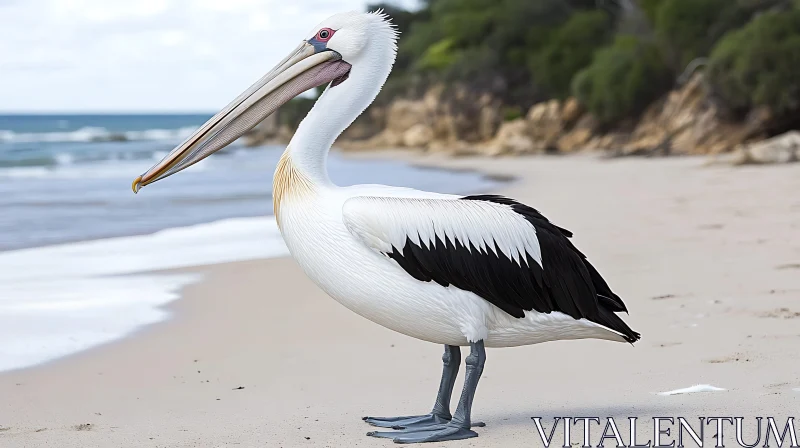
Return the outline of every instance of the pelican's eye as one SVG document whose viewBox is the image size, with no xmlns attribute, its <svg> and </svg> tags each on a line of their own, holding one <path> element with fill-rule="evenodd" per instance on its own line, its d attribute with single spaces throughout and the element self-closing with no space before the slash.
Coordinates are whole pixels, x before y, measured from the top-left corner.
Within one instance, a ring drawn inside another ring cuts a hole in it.
<svg viewBox="0 0 800 448">
<path fill-rule="evenodd" d="M 331 38 L 335 31 L 329 28 L 322 28 L 317 34 L 316 39 L 321 42 L 326 42 Z"/>
</svg>

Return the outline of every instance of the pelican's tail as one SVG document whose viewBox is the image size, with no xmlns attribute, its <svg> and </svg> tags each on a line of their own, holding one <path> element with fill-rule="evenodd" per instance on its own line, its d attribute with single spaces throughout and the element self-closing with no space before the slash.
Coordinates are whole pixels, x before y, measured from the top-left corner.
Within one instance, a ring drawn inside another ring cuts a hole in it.
<svg viewBox="0 0 800 448">
<path fill-rule="evenodd" d="M 620 317 L 616 315 L 613 308 L 606 307 L 604 304 L 606 298 L 602 296 L 597 296 L 600 300 L 599 314 L 592 321 L 621 334 L 626 341 L 632 344 L 640 339 L 640 334 L 631 329 Z"/>
</svg>

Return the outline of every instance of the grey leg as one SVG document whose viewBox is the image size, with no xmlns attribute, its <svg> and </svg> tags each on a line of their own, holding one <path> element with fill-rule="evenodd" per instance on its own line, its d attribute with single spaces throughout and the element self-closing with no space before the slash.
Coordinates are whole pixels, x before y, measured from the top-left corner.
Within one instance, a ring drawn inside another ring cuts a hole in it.
<svg viewBox="0 0 800 448">
<path fill-rule="evenodd" d="M 449 441 L 477 437 L 478 434 L 471 430 L 471 409 L 478 382 L 484 367 L 486 357 L 483 340 L 471 344 L 471 353 L 466 359 L 466 374 L 463 391 L 455 414 L 449 423 L 441 426 L 426 428 L 412 428 L 395 432 L 372 432 L 367 434 L 376 437 L 391 438 L 397 443 L 416 443 Z"/>
<path fill-rule="evenodd" d="M 450 404 L 451 396 L 461 360 L 461 352 L 458 346 L 445 345 L 444 353 L 442 357 L 443 365 L 443 371 L 437 396 L 433 409 L 429 414 L 414 416 L 390 417 L 363 417 L 364 421 L 374 426 L 397 429 L 416 427 L 429 427 L 433 425 L 443 425 L 451 421 Z"/>
</svg>

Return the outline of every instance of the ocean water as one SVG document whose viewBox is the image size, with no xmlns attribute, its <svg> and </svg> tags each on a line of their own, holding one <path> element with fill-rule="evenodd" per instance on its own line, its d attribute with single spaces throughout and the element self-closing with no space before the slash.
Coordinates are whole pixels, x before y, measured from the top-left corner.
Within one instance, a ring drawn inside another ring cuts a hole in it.
<svg viewBox="0 0 800 448">
<path fill-rule="evenodd" d="M 180 288 L 197 280 L 196 276 L 152 273 L 164 269 L 283 255 L 287 253 L 271 215 L 271 176 L 283 147 L 246 148 L 238 143 L 175 176 L 147 187 L 135 196 L 130 189 L 131 182 L 211 116 L 201 115 L 42 115 L 0 116 L 0 371 L 27 367 L 48 361 L 123 337 L 146 325 L 169 317 L 162 305 L 177 298 Z M 386 161 L 344 160 L 334 152 L 329 159 L 330 176 L 337 184 L 378 183 L 465 194 L 490 190 L 496 183 L 475 173 L 437 171 Z"/>
</svg>

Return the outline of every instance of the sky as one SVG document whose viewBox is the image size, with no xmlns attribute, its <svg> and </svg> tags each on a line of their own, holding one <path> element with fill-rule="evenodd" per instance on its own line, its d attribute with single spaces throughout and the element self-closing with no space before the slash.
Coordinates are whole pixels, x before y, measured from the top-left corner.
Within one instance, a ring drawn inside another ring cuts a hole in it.
<svg viewBox="0 0 800 448">
<path fill-rule="evenodd" d="M 221 108 L 266 72 L 300 43 L 315 25 L 334 13 L 351 10 L 365 10 L 365 0 L 0 0 L 0 112 L 212 112 Z M 413 0 L 402 0 L 397 4 L 412 5 Z"/>
</svg>

